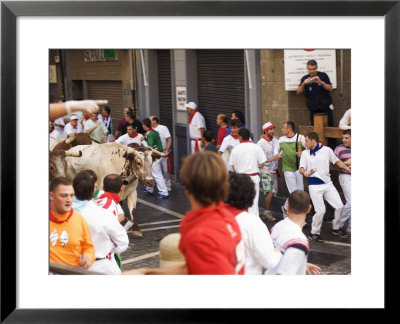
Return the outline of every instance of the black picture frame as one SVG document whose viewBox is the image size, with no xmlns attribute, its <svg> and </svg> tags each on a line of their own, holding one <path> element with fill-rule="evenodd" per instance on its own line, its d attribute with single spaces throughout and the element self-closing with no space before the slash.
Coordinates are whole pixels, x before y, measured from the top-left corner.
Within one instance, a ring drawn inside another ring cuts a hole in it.
<svg viewBox="0 0 400 324">
<path fill-rule="evenodd" d="M 397 130 L 400 124 L 399 112 L 400 104 L 400 64 L 400 1 L 259 1 L 125 1 L 121 2 L 107 1 L 66 1 L 1 1 L 1 173 L 1 322 L 10 323 L 59 323 L 116 322 L 120 323 L 131 322 L 136 323 L 159 322 L 191 323 L 196 322 L 225 322 L 229 319 L 234 323 L 242 311 L 225 309 L 214 310 L 211 314 L 202 310 L 172 309 L 61 309 L 16 309 L 16 303 L 16 189 L 16 139 L 15 134 L 17 117 L 16 112 L 16 20 L 18 16 L 383 16 L 385 20 L 385 120 L 384 140 L 385 146 L 385 170 L 384 174 L 385 188 L 384 208 L 385 212 L 385 253 L 387 257 L 392 232 L 399 230 L 399 155 L 400 150 Z M 397 276 L 389 272 L 385 257 L 385 283 L 398 282 Z M 389 299 L 385 297 L 385 308 L 389 308 L 391 304 Z M 390 295 L 385 286 L 385 296 Z"/>
</svg>

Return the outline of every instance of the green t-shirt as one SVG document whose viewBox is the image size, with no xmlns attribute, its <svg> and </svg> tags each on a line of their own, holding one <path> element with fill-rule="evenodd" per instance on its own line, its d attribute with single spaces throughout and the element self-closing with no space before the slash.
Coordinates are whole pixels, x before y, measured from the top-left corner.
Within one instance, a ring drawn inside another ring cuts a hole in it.
<svg viewBox="0 0 400 324">
<path fill-rule="evenodd" d="M 298 170 L 297 164 L 296 149 L 296 145 L 297 133 L 292 137 L 282 136 L 279 140 L 279 144 L 281 149 L 282 155 L 282 171 L 289 171 L 294 172 Z M 299 135 L 297 144 L 298 146 L 298 152 L 301 152 L 305 146 L 305 140 L 303 135 Z"/>
<path fill-rule="evenodd" d="M 159 134 L 155 131 L 149 131 L 147 134 L 147 142 L 148 146 L 159 151 L 159 152 L 163 152 L 163 149 L 161 139 Z"/>
</svg>

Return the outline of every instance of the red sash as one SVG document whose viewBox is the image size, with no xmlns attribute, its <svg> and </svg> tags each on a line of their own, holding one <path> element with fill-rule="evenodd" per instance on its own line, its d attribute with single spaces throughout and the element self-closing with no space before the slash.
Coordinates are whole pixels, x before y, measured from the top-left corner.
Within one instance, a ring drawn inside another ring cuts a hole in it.
<svg viewBox="0 0 400 324">
<path fill-rule="evenodd" d="M 193 139 L 195 142 L 195 152 L 199 152 L 200 151 L 199 142 L 200 142 L 202 138 L 196 138 L 198 139 Z"/>
<path fill-rule="evenodd" d="M 192 120 L 197 111 L 196 111 L 190 115 L 188 119 L 188 123 L 191 123 Z"/>
</svg>

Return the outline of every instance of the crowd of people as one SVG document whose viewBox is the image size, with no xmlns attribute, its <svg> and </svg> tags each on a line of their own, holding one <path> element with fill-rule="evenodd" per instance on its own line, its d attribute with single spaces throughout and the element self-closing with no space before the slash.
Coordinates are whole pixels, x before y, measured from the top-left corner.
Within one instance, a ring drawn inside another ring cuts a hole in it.
<svg viewBox="0 0 400 324">
<path fill-rule="evenodd" d="M 92 170 L 80 171 L 71 182 L 65 178 L 57 178 L 50 183 L 50 261 L 83 268 L 105 274 L 320 274 L 320 268 L 307 262 L 309 240 L 322 243 L 321 230 L 325 213 L 325 200 L 335 209 L 332 225 L 332 234 L 347 238 L 351 233 L 351 118 L 349 109 L 340 122 L 343 143 L 334 149 L 321 144 L 318 133 L 298 134 L 293 121 L 285 121 L 282 125 L 281 138 L 275 138 L 275 125 L 269 120 L 262 125 L 263 135 L 257 140 L 252 138 L 241 111 L 233 111 L 229 122 L 227 114 L 218 114 L 216 120 L 218 131 L 216 138 L 206 127 L 206 123 L 195 102 L 188 102 L 186 106 L 188 114 L 188 125 L 191 144 L 191 154 L 185 158 L 180 171 L 180 179 L 191 207 L 181 222 L 179 244 L 176 248 L 184 255 L 185 262 L 174 267 L 159 269 L 143 268 L 122 272 L 120 253 L 127 249 L 129 241 L 126 231 L 121 223 L 125 218 L 120 205 L 119 194 L 123 187 L 123 180 L 120 175 L 110 174 L 104 180 L 103 188 L 98 188 L 97 177 Z M 167 126 L 161 125 L 157 115 L 138 121 L 133 107 L 124 107 L 124 115 L 113 135 L 111 108 L 105 105 L 99 114 L 99 106 L 108 103 L 103 101 L 93 102 L 84 100 L 79 107 L 79 102 L 54 104 L 50 112 L 50 140 L 57 140 L 83 132 L 104 143 L 115 141 L 122 145 L 136 144 L 166 153 L 171 152 L 172 138 Z M 261 218 L 258 204 L 260 192 L 264 195 L 263 219 L 276 222 L 277 218 L 272 215 L 271 202 L 278 192 L 279 162 L 290 195 L 281 207 L 283 219 L 274 224 L 270 232 Z M 157 198 L 168 199 L 171 189 L 171 159 L 163 157 L 153 162 L 152 173 L 158 193 Z M 315 91 L 316 83 L 323 90 L 330 91 L 330 81 L 311 64 L 309 77 L 301 80 L 298 93 Z M 331 163 L 339 168 L 339 181 L 346 201 L 345 206 L 330 176 Z M 311 230 L 307 236 L 303 233 L 306 217 L 314 206 L 315 213 L 312 217 Z M 154 195 L 155 187 L 144 187 L 143 192 Z M 307 181 L 308 193 L 304 189 L 304 177 Z M 317 108 L 327 112 L 325 106 Z"/>
</svg>

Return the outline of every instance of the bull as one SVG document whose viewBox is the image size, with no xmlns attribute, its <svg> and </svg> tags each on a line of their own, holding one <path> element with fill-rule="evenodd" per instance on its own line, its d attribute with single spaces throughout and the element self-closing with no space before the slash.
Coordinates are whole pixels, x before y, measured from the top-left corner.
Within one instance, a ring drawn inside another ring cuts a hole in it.
<svg viewBox="0 0 400 324">
<path fill-rule="evenodd" d="M 154 182 L 151 172 L 153 158 L 159 158 L 168 155 L 149 148 L 144 150 L 129 147 L 113 142 L 112 143 L 85 145 L 79 145 L 72 148 L 65 152 L 64 161 L 61 156 L 57 162 L 50 160 L 50 180 L 60 176 L 64 176 L 72 180 L 78 172 L 88 169 L 92 170 L 97 174 L 100 187 L 103 187 L 103 179 L 109 174 L 113 173 L 121 175 L 125 184 L 124 189 L 120 194 L 121 201 L 126 199 L 133 225 L 132 230 L 134 236 L 142 236 L 135 218 L 137 198 L 137 191 L 138 179 L 146 186 L 152 186 Z M 76 158 L 81 153 L 81 157 Z"/>
</svg>

